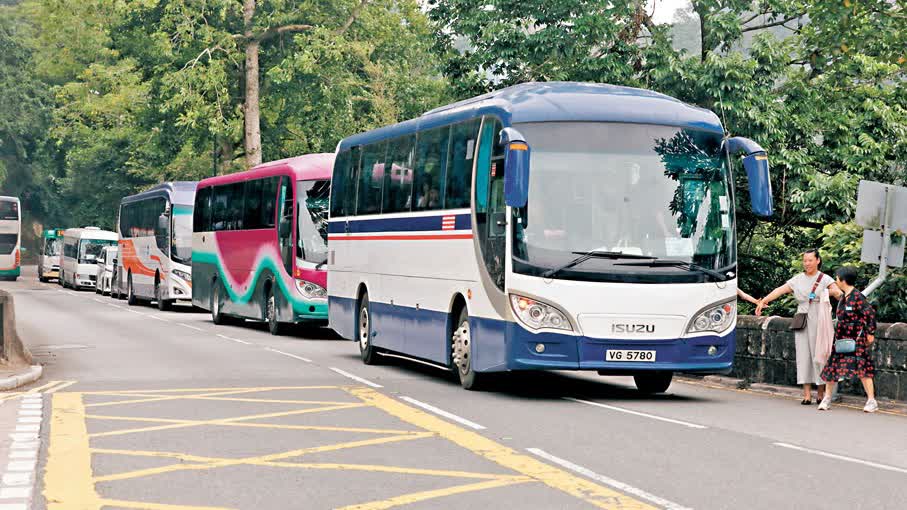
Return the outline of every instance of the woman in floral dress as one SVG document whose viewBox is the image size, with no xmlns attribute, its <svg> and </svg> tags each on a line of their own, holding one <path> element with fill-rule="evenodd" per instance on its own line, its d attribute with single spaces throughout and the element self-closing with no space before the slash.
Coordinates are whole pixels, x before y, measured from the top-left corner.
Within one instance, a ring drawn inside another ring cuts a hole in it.
<svg viewBox="0 0 907 510">
<path fill-rule="evenodd" d="M 875 312 L 862 293 L 854 288 L 857 277 L 856 269 L 849 267 L 841 267 L 836 274 L 838 287 L 843 291 L 844 296 L 839 303 L 836 314 L 837 320 L 835 339 L 856 339 L 856 350 L 852 353 L 839 353 L 833 348 L 832 353 L 820 376 L 826 383 L 825 397 L 819 405 L 818 410 L 828 410 L 830 406 L 830 398 L 837 382 L 845 379 L 860 378 L 868 398 L 864 408 L 864 412 L 873 413 L 879 408 L 875 399 L 873 382 L 874 368 L 871 356 L 871 347 L 875 340 L 876 320 Z"/>
</svg>

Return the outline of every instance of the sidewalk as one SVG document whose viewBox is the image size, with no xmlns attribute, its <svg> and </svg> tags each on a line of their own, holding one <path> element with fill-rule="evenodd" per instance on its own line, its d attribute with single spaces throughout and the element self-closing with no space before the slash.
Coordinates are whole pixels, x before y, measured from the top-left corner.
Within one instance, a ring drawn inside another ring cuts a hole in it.
<svg viewBox="0 0 907 510">
<path fill-rule="evenodd" d="M 675 379 L 684 383 L 693 384 L 719 389 L 726 389 L 775 396 L 797 400 L 802 400 L 802 388 L 789 386 L 760 383 L 750 383 L 743 379 L 717 375 L 712 375 L 701 377 L 690 375 L 676 375 Z M 898 415 L 907 416 L 907 402 L 898 401 L 882 398 L 876 398 L 879 405 L 879 412 Z M 866 397 L 844 394 L 839 394 L 840 400 L 833 403 L 834 407 L 844 407 L 862 411 L 866 401 Z"/>
<path fill-rule="evenodd" d="M 20 387 L 34 382 L 41 378 L 43 371 L 43 367 L 39 365 L 26 366 L 14 368 L 5 368 L 0 369 L 0 391 L 10 391 Z"/>
</svg>

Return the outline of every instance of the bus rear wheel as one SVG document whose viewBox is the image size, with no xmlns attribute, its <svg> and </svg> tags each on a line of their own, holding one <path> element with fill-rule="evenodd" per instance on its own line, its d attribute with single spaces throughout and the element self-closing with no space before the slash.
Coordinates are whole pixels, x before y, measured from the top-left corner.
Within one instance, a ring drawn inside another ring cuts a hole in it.
<svg viewBox="0 0 907 510">
<path fill-rule="evenodd" d="M 268 328 L 271 335 L 278 336 L 282 335 L 286 329 L 285 324 L 279 322 L 278 317 L 275 292 L 274 292 L 273 287 L 269 290 L 266 305 L 265 316 L 268 324 Z"/>
<path fill-rule="evenodd" d="M 224 314 L 223 309 L 224 300 L 226 293 L 224 288 L 219 280 L 214 280 L 212 287 L 212 292 L 211 296 L 210 307 L 212 318 L 212 322 L 216 325 L 227 325 L 234 322 L 232 318 Z"/>
<path fill-rule="evenodd" d="M 376 348 L 371 341 L 373 337 L 371 329 L 371 319 L 368 294 L 366 292 L 361 298 L 359 307 L 357 325 L 357 337 L 359 345 L 361 360 L 367 365 L 374 365 L 379 363 L 379 355 Z"/>
<path fill-rule="evenodd" d="M 638 390 L 644 394 L 652 394 L 665 393 L 671 384 L 673 376 L 673 372 L 651 372 L 653 373 L 638 374 L 633 377 Z"/>
<path fill-rule="evenodd" d="M 472 352 L 471 329 L 469 323 L 469 317 L 465 305 L 459 313 L 457 322 L 451 338 L 451 343 L 452 367 L 456 370 L 462 387 L 467 390 L 479 390 L 483 386 L 487 379 L 487 375 L 478 373 L 474 369 L 472 361 Z"/>
</svg>

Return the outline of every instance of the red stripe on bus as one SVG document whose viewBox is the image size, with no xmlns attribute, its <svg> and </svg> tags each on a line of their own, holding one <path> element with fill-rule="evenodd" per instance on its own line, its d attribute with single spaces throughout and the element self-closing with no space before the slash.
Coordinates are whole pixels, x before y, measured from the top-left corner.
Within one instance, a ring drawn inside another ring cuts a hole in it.
<svg viewBox="0 0 907 510">
<path fill-rule="evenodd" d="M 370 236 L 345 236 L 341 235 L 333 236 L 329 236 L 328 240 L 414 240 L 439 240 L 462 239 L 472 239 L 474 235 L 470 234 L 441 235 L 392 235 Z"/>
</svg>

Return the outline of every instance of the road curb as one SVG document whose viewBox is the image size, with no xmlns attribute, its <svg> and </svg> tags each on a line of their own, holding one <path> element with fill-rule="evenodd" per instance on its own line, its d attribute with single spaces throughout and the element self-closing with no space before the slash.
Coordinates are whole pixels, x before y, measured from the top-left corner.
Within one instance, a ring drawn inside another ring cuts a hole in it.
<svg viewBox="0 0 907 510">
<path fill-rule="evenodd" d="M 26 372 L 0 379 L 0 391 L 9 391 L 34 382 L 41 378 L 43 374 L 43 365 L 32 365 Z"/>
<path fill-rule="evenodd" d="M 710 386 L 743 391 L 786 398 L 802 399 L 802 388 L 795 387 L 762 383 L 750 383 L 746 380 L 724 376 L 694 376 L 685 375 L 676 377 L 679 381 L 700 385 L 704 383 Z M 877 398 L 880 409 L 889 413 L 907 416 L 907 402 L 896 401 L 882 398 Z M 839 395 L 841 401 L 835 401 L 840 405 L 848 407 L 861 409 L 865 403 L 865 397 L 854 395 Z"/>
</svg>

